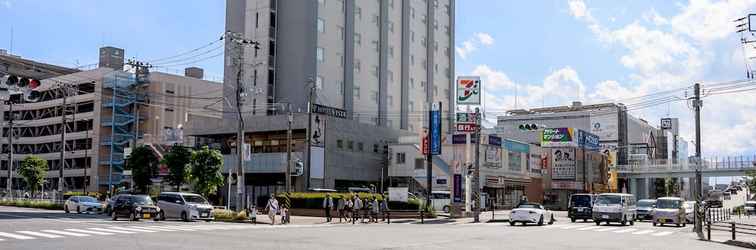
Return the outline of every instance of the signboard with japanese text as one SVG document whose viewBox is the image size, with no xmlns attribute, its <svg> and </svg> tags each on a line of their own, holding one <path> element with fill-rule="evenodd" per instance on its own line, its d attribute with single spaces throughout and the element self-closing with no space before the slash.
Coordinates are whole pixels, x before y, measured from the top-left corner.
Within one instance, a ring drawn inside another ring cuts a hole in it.
<svg viewBox="0 0 756 250">
<path fill-rule="evenodd" d="M 458 76 L 456 86 L 456 101 L 458 105 L 481 105 L 481 81 L 479 76 Z"/>
<path fill-rule="evenodd" d="M 314 113 L 321 114 L 334 117 L 343 119 L 347 119 L 347 111 L 345 110 L 327 106 L 325 106 L 317 104 L 313 104 L 312 108 L 312 112 Z"/>
<path fill-rule="evenodd" d="M 541 147 L 558 147 L 573 146 L 577 145 L 573 128 L 545 128 L 541 133 Z"/>
<path fill-rule="evenodd" d="M 468 123 L 458 123 L 454 126 L 456 127 L 456 131 L 461 132 L 475 132 L 477 128 L 476 124 Z"/>
<path fill-rule="evenodd" d="M 441 111 L 440 102 L 439 105 L 434 105 L 435 107 L 430 113 L 431 124 L 429 139 L 429 150 L 431 155 L 440 155 L 442 150 L 441 143 Z"/>
<path fill-rule="evenodd" d="M 590 120 L 591 128 L 589 132 L 593 134 L 598 136 L 601 140 L 606 141 L 614 141 L 618 140 L 618 115 L 615 113 L 600 113 L 598 114 L 591 114 Z"/>
<path fill-rule="evenodd" d="M 576 155 L 575 148 L 556 148 L 551 150 L 552 152 L 551 156 L 552 160 L 552 180 L 575 180 L 576 176 Z"/>
<path fill-rule="evenodd" d="M 599 144 L 600 139 L 598 136 L 583 130 L 578 129 L 578 146 L 589 150 L 596 151 L 600 149 L 600 142 Z"/>
</svg>

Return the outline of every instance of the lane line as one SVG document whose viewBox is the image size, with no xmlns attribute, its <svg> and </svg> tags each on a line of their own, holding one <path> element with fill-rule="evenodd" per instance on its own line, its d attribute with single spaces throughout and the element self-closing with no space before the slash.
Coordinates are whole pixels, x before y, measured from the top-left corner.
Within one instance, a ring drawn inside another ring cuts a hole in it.
<svg viewBox="0 0 756 250">
<path fill-rule="evenodd" d="M 591 227 L 586 227 L 578 229 L 576 230 L 583 231 L 590 230 L 599 229 L 603 227 L 597 226 L 589 226 Z"/>
<path fill-rule="evenodd" d="M 625 233 L 637 231 L 639 229 L 635 229 L 629 228 L 630 229 L 626 229 L 618 231 L 614 231 L 614 233 Z"/>
<path fill-rule="evenodd" d="M 145 232 L 149 233 L 154 232 L 158 232 L 156 231 L 146 230 L 133 228 L 129 228 L 117 226 L 113 226 L 115 227 L 107 227 L 110 229 L 123 230 L 137 232 Z"/>
<path fill-rule="evenodd" d="M 588 227 L 584 225 L 571 225 L 569 226 L 564 226 L 560 228 L 563 229 L 575 229 L 579 228 Z"/>
<path fill-rule="evenodd" d="M 184 226 L 165 226 L 165 228 L 167 228 L 183 231 L 196 231 L 195 229 L 187 228 Z"/>
<path fill-rule="evenodd" d="M 669 235 L 675 233 L 672 231 L 666 231 L 664 232 L 657 233 L 655 234 L 651 234 L 654 236 L 664 236 Z"/>
<path fill-rule="evenodd" d="M 63 230 L 69 231 L 81 233 L 87 234 L 102 235 L 114 235 L 114 233 L 102 232 L 92 230 L 74 229 L 65 229 Z"/>
<path fill-rule="evenodd" d="M 17 239 L 21 240 L 25 240 L 34 239 L 36 238 L 28 236 L 16 234 L 1 232 L 0 231 L 0 236 L 4 237 Z"/>
<path fill-rule="evenodd" d="M 652 233 L 656 231 L 652 230 L 643 230 L 641 231 L 640 231 L 632 233 L 632 234 L 637 235 L 642 235 Z"/>
<path fill-rule="evenodd" d="M 158 226 L 152 226 L 136 227 L 137 226 L 133 227 L 136 228 L 150 230 L 166 231 L 170 232 L 177 231 L 177 230 L 165 228 Z"/>
<path fill-rule="evenodd" d="M 92 236 L 88 234 L 69 232 L 57 230 L 42 230 L 40 231 L 56 234 L 66 235 L 69 236 L 81 237 Z"/>
<path fill-rule="evenodd" d="M 63 236 L 51 234 L 42 233 L 38 232 L 30 231 L 17 231 L 15 232 L 39 237 L 50 238 L 62 238 Z"/>
<path fill-rule="evenodd" d="M 114 233 L 132 234 L 137 233 L 135 232 L 119 230 L 110 229 L 102 228 L 87 228 L 90 230 L 100 231 Z"/>
</svg>

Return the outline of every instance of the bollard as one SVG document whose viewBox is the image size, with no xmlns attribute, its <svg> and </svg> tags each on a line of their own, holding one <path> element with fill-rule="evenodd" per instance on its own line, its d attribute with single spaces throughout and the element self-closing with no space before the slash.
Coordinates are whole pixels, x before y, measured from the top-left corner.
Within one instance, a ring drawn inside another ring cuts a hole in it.
<svg viewBox="0 0 756 250">
<path fill-rule="evenodd" d="M 421 210 L 420 214 L 421 220 L 421 224 L 424 224 L 424 210 Z"/>
<path fill-rule="evenodd" d="M 733 223 L 731 223 L 732 239 L 733 241 L 736 240 L 736 229 L 734 221 Z"/>
<path fill-rule="evenodd" d="M 387 213 L 387 224 L 390 224 L 391 217 L 391 213 L 389 211 L 385 212 Z"/>
</svg>

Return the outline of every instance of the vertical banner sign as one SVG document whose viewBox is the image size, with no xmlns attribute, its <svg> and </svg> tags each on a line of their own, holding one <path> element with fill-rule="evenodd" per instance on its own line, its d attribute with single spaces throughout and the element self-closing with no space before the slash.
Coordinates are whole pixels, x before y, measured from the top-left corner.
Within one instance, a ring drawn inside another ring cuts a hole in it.
<svg viewBox="0 0 756 250">
<path fill-rule="evenodd" d="M 441 110 L 440 103 L 438 105 L 434 105 L 435 109 L 432 110 L 430 114 L 431 123 L 430 134 L 430 155 L 440 155 L 441 153 Z"/>
<path fill-rule="evenodd" d="M 462 202 L 462 178 L 461 174 L 454 174 L 453 177 L 453 201 L 454 203 L 458 203 Z"/>
<path fill-rule="evenodd" d="M 325 116 L 320 114 L 312 114 L 312 132 L 310 140 L 311 140 L 310 161 L 310 178 L 320 179 L 324 178 L 325 170 L 325 135 L 326 125 Z"/>
<path fill-rule="evenodd" d="M 456 103 L 459 105 L 481 105 L 481 81 L 479 76 L 461 76 L 457 78 L 456 89 Z"/>
</svg>

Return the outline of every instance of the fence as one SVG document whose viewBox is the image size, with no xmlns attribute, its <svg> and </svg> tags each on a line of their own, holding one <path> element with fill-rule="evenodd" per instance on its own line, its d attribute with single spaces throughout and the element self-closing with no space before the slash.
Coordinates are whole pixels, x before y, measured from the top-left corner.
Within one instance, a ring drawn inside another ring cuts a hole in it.
<svg viewBox="0 0 756 250">
<path fill-rule="evenodd" d="M 711 231 L 729 232 L 731 235 L 731 240 L 736 240 L 737 234 L 750 235 L 756 235 L 756 225 L 752 224 L 735 222 L 732 216 L 734 215 L 733 210 L 721 208 L 708 208 L 706 211 L 706 218 L 705 218 L 707 233 L 707 240 L 711 241 Z M 740 209 L 737 212 L 738 217 L 742 216 Z"/>
</svg>

